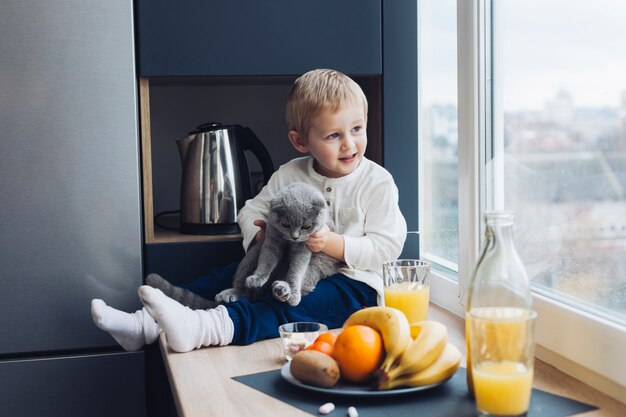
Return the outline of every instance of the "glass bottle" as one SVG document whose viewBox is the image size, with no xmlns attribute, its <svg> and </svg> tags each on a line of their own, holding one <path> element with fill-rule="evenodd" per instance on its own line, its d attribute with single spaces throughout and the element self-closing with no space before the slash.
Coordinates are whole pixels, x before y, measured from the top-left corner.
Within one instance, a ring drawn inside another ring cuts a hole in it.
<svg viewBox="0 0 626 417">
<path fill-rule="evenodd" d="M 532 299 L 528 277 L 524 266 L 515 247 L 513 236 L 514 212 L 510 211 L 492 211 L 484 213 L 485 225 L 485 236 L 480 256 L 468 285 L 466 305 L 467 384 L 469 392 L 473 395 L 472 371 L 470 356 L 469 321 L 469 311 L 473 309 L 496 307 L 530 309 L 532 305 Z"/>
</svg>

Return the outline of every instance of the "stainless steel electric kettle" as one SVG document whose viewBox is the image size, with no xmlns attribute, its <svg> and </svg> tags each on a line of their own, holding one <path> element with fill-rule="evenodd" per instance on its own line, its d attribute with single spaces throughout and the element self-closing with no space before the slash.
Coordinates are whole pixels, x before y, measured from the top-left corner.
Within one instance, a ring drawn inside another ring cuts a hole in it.
<svg viewBox="0 0 626 417">
<path fill-rule="evenodd" d="M 176 140 L 182 163 L 182 177 L 180 201 L 181 218 L 180 232 L 187 234 L 228 234 L 241 232 L 236 222 L 238 212 L 243 206 L 246 200 L 253 197 L 253 188 L 244 151 L 250 150 L 259 161 L 263 172 L 264 184 L 268 181 L 274 170 L 271 158 L 267 150 L 251 129 L 238 125 L 223 125 L 219 123 L 207 123 L 199 126 L 186 137 Z"/>
</svg>

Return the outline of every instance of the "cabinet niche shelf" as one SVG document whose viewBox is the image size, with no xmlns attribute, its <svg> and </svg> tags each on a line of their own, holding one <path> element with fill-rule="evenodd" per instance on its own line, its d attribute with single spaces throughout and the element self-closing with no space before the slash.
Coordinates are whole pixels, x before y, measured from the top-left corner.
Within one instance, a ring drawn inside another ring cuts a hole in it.
<svg viewBox="0 0 626 417">
<path fill-rule="evenodd" d="M 156 212 L 167 210 L 155 203 L 155 190 L 161 192 L 158 196 L 160 205 L 171 206 L 178 203 L 173 196 L 175 189 L 179 186 L 173 178 L 179 174 L 179 162 L 172 160 L 177 152 L 173 140 L 167 143 L 167 162 L 154 156 L 163 152 L 163 144 L 157 141 L 163 140 L 163 132 L 154 129 L 163 129 L 166 125 L 168 139 L 173 131 L 168 123 L 176 125 L 176 134 L 191 126 L 192 121 L 181 122 L 177 119 L 188 118 L 189 107 L 178 106 L 182 103 L 189 106 L 182 97 L 189 93 L 197 100 L 201 101 L 206 98 L 201 94 L 224 94 L 224 91 L 234 91 L 241 95 L 241 91 L 250 89 L 256 93 L 255 99 L 266 94 L 270 95 L 266 107 L 272 107 L 271 121 L 256 122 L 262 130 L 267 124 L 278 125 L 268 132 L 267 127 L 263 137 L 270 143 L 265 143 L 274 161 L 275 168 L 298 154 L 285 154 L 284 149 L 290 148 L 284 146 L 284 99 L 289 88 L 296 76 L 246 76 L 226 77 L 211 76 L 207 77 L 139 77 L 139 93 L 142 173 L 144 231 L 145 244 L 156 244 L 242 240 L 241 234 L 213 235 L 196 235 L 182 234 L 174 230 L 166 230 L 156 225 L 154 219 Z M 369 159 L 382 164 L 382 109 L 381 78 L 378 74 L 369 76 L 352 76 L 360 85 L 367 96 L 369 105 L 368 118 L 368 145 L 366 155 Z M 245 109 L 234 108 L 227 111 L 237 114 L 219 115 L 226 124 L 233 124 L 228 119 L 232 119 L 237 122 L 241 112 L 257 113 L 258 107 L 251 106 Z M 167 188 L 169 202 L 163 203 L 163 188 Z M 280 143 L 271 142 L 278 135 Z M 156 107 L 151 108 L 151 103 L 157 102 Z M 207 111 L 207 115 L 220 112 Z M 151 87 L 154 94 L 151 101 Z M 269 110 L 259 109 L 260 113 Z M 164 110 L 163 102 L 168 104 Z M 244 121 L 253 117 L 244 117 Z M 170 183 L 163 184 L 164 179 Z M 256 116 L 261 119 L 265 116 Z M 170 119 L 164 122 L 164 118 Z"/>
<path fill-rule="evenodd" d="M 243 239 L 240 234 L 217 235 L 194 235 L 182 234 L 176 231 L 170 230 L 166 230 L 157 226 L 154 221 L 153 165 L 152 160 L 152 143 L 150 101 L 150 79 L 146 78 L 139 78 L 139 85 L 141 132 L 142 177 L 143 189 L 144 233 L 145 244 L 173 243 L 188 242 L 203 242 L 218 241 L 239 240 Z"/>
</svg>

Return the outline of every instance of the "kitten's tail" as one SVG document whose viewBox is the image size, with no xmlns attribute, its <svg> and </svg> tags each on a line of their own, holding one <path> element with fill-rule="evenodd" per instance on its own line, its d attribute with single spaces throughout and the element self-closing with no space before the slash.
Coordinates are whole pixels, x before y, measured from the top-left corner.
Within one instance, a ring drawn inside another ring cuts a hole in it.
<svg viewBox="0 0 626 417">
<path fill-rule="evenodd" d="M 165 295 L 194 310 L 199 309 L 205 310 L 210 308 L 214 308 L 218 306 L 217 301 L 206 299 L 186 289 L 172 285 L 172 284 L 157 274 L 153 273 L 146 276 L 146 284 L 150 286 L 161 290 Z"/>
</svg>

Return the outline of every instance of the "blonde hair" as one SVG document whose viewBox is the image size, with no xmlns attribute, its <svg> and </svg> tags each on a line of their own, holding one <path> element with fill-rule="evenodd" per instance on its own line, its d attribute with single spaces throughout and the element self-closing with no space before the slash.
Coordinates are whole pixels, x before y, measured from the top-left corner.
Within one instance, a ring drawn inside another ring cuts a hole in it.
<svg viewBox="0 0 626 417">
<path fill-rule="evenodd" d="M 346 106 L 352 104 L 363 106 L 365 120 L 367 120 L 368 102 L 360 86 L 349 77 L 338 71 L 327 69 L 317 69 L 308 72 L 299 77 L 294 83 L 289 93 L 286 108 L 286 117 L 289 130 L 296 130 L 304 139 L 309 131 L 311 118 L 323 112 L 334 113 Z"/>
</svg>

